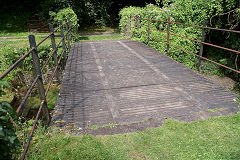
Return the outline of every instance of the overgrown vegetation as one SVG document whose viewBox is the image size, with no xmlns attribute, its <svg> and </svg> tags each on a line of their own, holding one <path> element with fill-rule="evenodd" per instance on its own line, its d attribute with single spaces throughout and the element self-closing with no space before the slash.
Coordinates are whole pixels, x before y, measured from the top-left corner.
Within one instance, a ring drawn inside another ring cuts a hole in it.
<svg viewBox="0 0 240 160">
<path fill-rule="evenodd" d="M 217 117 L 206 120 L 191 122 L 181 122 L 170 119 L 165 122 L 162 127 L 152 129 L 148 129 L 142 132 L 129 133 L 125 134 L 101 136 L 90 136 L 92 135 L 75 136 L 65 131 L 53 128 L 44 131 L 42 130 L 37 131 L 33 140 L 34 140 L 28 153 L 28 159 L 92 159 L 100 160 L 107 159 L 121 160 L 124 159 L 180 159 L 178 160 L 187 159 L 240 159 L 240 136 L 240 127 L 239 123 L 240 119 L 240 114 L 223 117 Z"/>
<path fill-rule="evenodd" d="M 138 7 L 128 7 L 121 10 L 120 13 L 121 18 L 120 23 L 121 32 L 128 33 L 126 34 L 132 36 L 132 38 L 141 42 L 147 43 L 147 33 L 148 21 L 143 19 L 150 17 L 150 19 L 157 19 L 165 21 L 170 17 L 170 22 L 175 22 L 201 26 L 206 19 L 207 26 L 239 30 L 239 15 L 238 2 L 233 0 L 226 1 L 222 0 L 210 1 L 207 4 L 205 0 L 176 0 L 170 1 L 166 0 L 162 1 L 157 0 L 157 3 L 162 5 L 163 7 L 152 5 L 148 5 L 142 8 Z M 215 48 L 204 46 L 204 56 L 220 63 L 239 70 L 240 64 L 239 66 L 238 54 Z M 212 31 L 206 30 L 206 38 L 205 42 L 208 42 L 222 46 L 236 50 L 239 50 L 239 36 L 235 34 L 230 34 L 219 31 Z M 175 24 L 171 24 L 170 28 L 170 32 L 179 35 L 200 41 L 202 36 L 202 32 L 201 28 L 192 27 Z M 173 47 L 170 47 L 170 56 L 190 68 L 195 70 L 197 65 L 197 57 Z M 183 49 L 193 53 L 198 54 L 200 44 L 186 39 L 170 35 L 170 43 Z M 236 80 L 239 78 L 234 72 L 224 69 L 208 62 L 203 62 L 202 71 L 206 73 L 211 73 L 221 75 L 225 74 L 230 76 Z M 166 44 L 151 38 L 150 41 L 150 46 L 158 50 L 162 53 L 165 53 L 166 48 Z M 156 29 L 167 32 L 167 26 L 166 22 L 152 21 L 150 23 L 150 28 Z M 167 41 L 167 34 L 151 29 L 150 36 L 165 42 Z M 223 23 L 226 22 L 224 15 L 229 12 L 228 16 L 229 22 L 227 23 Z M 140 16 L 142 19 L 138 21 L 136 26 L 136 15 Z"/>
</svg>

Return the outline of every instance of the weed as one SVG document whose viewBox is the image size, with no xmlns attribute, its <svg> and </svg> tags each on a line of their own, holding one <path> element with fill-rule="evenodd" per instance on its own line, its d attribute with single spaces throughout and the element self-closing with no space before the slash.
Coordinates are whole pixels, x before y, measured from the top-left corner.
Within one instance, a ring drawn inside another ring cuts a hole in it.
<svg viewBox="0 0 240 160">
<path fill-rule="evenodd" d="M 227 109 L 227 107 L 224 107 L 220 108 L 208 109 L 207 112 L 213 112 L 222 111 Z"/>
</svg>

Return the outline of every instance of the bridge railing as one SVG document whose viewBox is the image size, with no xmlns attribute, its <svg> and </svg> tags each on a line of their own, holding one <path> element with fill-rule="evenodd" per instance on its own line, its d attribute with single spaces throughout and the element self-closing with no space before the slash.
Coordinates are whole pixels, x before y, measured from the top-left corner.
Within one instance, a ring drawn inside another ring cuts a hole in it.
<svg viewBox="0 0 240 160">
<path fill-rule="evenodd" d="M 42 117 L 43 115 L 43 121 L 45 125 L 48 125 L 50 121 L 50 117 L 47 106 L 46 97 L 49 91 L 51 85 L 53 81 L 54 77 L 56 77 L 57 81 L 60 82 L 59 66 L 62 60 L 64 65 L 67 58 L 67 53 L 70 49 L 70 42 L 72 38 L 71 31 L 71 19 L 65 19 L 65 26 L 61 20 L 59 27 L 54 29 L 53 24 L 49 24 L 50 33 L 37 44 L 34 35 L 29 35 L 30 49 L 20 58 L 6 70 L 0 75 L 0 80 L 4 79 L 9 73 L 13 70 L 31 54 L 33 62 L 34 75 L 33 79 L 34 79 L 31 85 L 16 111 L 19 117 L 20 116 L 25 104 L 33 89 L 37 83 L 39 97 L 41 102 L 32 127 L 29 137 L 25 146 L 24 147 L 24 151 L 22 155 L 21 159 L 24 160 L 30 144 L 35 129 L 41 112 L 43 112 Z M 45 41 L 49 38 L 51 39 L 51 44 L 52 50 L 45 61 L 41 69 L 40 60 L 38 56 L 37 48 Z M 42 78 L 42 73 L 49 63 L 52 57 L 55 65 L 54 70 L 50 77 L 50 79 L 45 90 Z M 56 45 L 55 38 L 55 33 L 60 30 L 61 38 L 60 42 Z M 63 50 L 59 58 L 57 54 L 59 48 L 62 43 Z M 67 29 L 65 32 L 63 28 Z"/>
<path fill-rule="evenodd" d="M 212 63 L 230 70 L 238 74 L 240 74 L 240 71 L 238 70 L 219 63 L 215 61 L 209 59 L 203 56 L 203 45 L 206 45 L 221 49 L 239 54 L 240 54 L 240 51 L 235 50 L 228 48 L 205 42 L 204 43 L 205 34 L 205 30 L 207 29 L 211 30 L 215 30 L 234 33 L 240 34 L 240 31 L 225 29 L 216 28 L 210 27 L 206 27 L 206 25 L 205 21 L 204 21 L 202 26 L 193 25 L 181 23 L 173 22 L 170 21 L 170 17 L 169 16 L 167 21 L 166 21 L 155 19 L 150 19 L 150 16 L 148 16 L 147 20 L 146 18 L 142 18 L 137 15 L 135 18 L 136 23 L 135 26 L 136 28 L 140 28 L 138 24 L 138 21 L 143 20 L 143 21 L 147 21 L 147 34 L 141 34 L 147 37 L 147 44 L 149 45 L 150 38 L 161 42 L 167 44 L 166 53 L 168 56 L 169 54 L 169 46 L 171 46 L 190 54 L 191 54 L 199 58 L 197 67 L 198 71 L 200 71 L 201 61 L 203 59 Z M 171 24 L 174 24 L 188 26 L 192 27 L 201 28 L 202 30 L 202 36 L 201 41 L 197 40 L 173 33 L 170 30 Z M 200 49 L 199 54 L 196 54 L 189 51 L 181 48 L 177 46 L 170 43 L 170 35 L 182 38 L 199 43 L 200 43 Z M 166 23 L 167 27 L 167 31 L 160 30 L 153 28 L 150 27 L 150 22 L 152 21 L 157 21 L 161 22 Z M 150 36 L 151 30 L 153 30 L 164 33 L 168 36 L 167 37 L 166 41 L 161 40 L 154 37 Z"/>
</svg>

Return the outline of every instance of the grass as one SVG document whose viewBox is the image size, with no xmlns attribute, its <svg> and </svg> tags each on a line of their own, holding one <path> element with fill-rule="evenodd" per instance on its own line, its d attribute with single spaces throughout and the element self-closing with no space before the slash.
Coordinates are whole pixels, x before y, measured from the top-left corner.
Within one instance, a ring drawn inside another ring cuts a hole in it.
<svg viewBox="0 0 240 160">
<path fill-rule="evenodd" d="M 166 160 L 171 159 L 187 160 L 194 159 L 209 159 L 213 160 L 224 159 L 240 159 L 240 112 L 239 114 L 222 117 L 217 117 L 199 121 L 189 122 L 181 122 L 170 119 L 165 122 L 162 127 L 152 129 L 148 129 L 143 132 L 139 132 L 115 135 L 99 136 L 86 135 L 74 136 L 62 131 L 57 130 L 53 128 L 47 132 L 38 132 L 36 133 L 27 156 L 30 159 L 60 159 L 103 160 L 107 160 L 148 159 L 162 159 Z"/>
<path fill-rule="evenodd" d="M 94 36 L 80 37 L 77 38 L 77 41 L 92 41 L 103 40 L 107 40 L 122 39 L 127 39 L 125 37 L 119 34 L 115 35 L 111 35 L 103 36 Z"/>
<path fill-rule="evenodd" d="M 43 36 L 44 35 L 45 36 L 49 34 L 50 33 L 40 33 L 26 32 L 13 32 L 3 31 L 5 32 L 0 32 L 0 37 L 9 37 L 22 36 L 26 36 L 30 34 L 38 35 L 42 35 Z"/>
<path fill-rule="evenodd" d="M 116 26 L 115 28 L 111 27 L 99 26 L 89 26 L 85 28 L 80 28 L 79 31 L 80 34 L 93 33 L 97 32 L 99 33 L 103 32 L 101 33 L 108 32 L 118 32 L 119 34 L 119 30 Z"/>
<path fill-rule="evenodd" d="M 113 128 L 117 126 L 119 124 L 113 123 L 108 123 L 110 124 L 106 124 L 102 126 L 93 125 L 88 127 L 88 129 L 97 130 L 97 129 L 106 127 Z"/>
<path fill-rule="evenodd" d="M 46 99 L 48 107 L 48 108 L 53 109 L 54 109 L 58 95 L 59 89 L 60 91 L 60 86 L 58 85 L 51 85 L 48 93 Z M 31 106 L 32 110 L 33 109 L 39 108 L 40 104 L 40 101 L 39 96 L 35 96 L 33 97 L 29 97 L 27 101 L 27 105 Z"/>
<path fill-rule="evenodd" d="M 28 39 L 24 40 L 10 41 L 0 41 L 0 47 L 13 47 L 20 48 L 29 47 L 29 43 Z M 50 37 L 49 39 L 48 39 L 41 44 L 41 46 L 44 45 L 50 45 L 51 43 Z M 36 37 L 36 43 L 38 43 L 44 38 L 39 37 Z M 56 44 L 58 44 L 59 43 L 61 39 L 60 38 L 56 38 Z"/>
<path fill-rule="evenodd" d="M 213 112 L 222 111 L 227 109 L 227 107 L 222 107 L 224 108 L 220 108 L 208 109 L 207 112 Z"/>
</svg>

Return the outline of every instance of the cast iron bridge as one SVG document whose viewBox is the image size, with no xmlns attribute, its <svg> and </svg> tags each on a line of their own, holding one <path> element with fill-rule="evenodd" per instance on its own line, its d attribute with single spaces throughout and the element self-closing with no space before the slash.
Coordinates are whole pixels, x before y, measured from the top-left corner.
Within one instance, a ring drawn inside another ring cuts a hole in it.
<svg viewBox="0 0 240 160">
<path fill-rule="evenodd" d="M 140 130 L 150 126 L 159 126 L 163 119 L 170 118 L 185 121 L 190 121 L 208 118 L 214 116 L 218 116 L 236 113 L 239 111 L 238 105 L 232 100 L 237 97 L 231 92 L 214 83 L 188 68 L 165 55 L 158 52 L 144 44 L 129 40 L 104 40 L 106 41 L 80 42 L 73 44 L 68 58 L 56 107 L 52 120 L 53 123 L 60 127 L 74 128 L 81 132 L 83 130 L 91 132 L 88 128 L 92 126 L 102 126 L 108 124 L 113 124 L 120 128 L 120 132 L 126 132 Z M 116 131 L 110 131 L 112 134 Z M 148 123 L 145 126 L 144 122 Z"/>
</svg>

